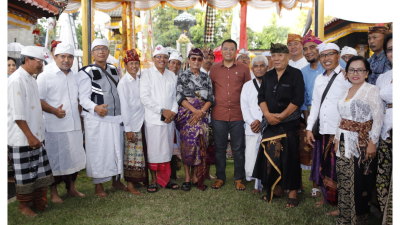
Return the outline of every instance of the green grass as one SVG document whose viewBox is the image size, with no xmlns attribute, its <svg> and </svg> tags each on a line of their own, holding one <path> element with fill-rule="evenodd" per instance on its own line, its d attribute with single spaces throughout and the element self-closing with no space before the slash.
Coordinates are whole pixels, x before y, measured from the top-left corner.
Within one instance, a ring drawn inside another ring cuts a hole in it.
<svg viewBox="0 0 400 225">
<path fill-rule="evenodd" d="M 325 216 L 326 212 L 333 210 L 330 206 L 325 205 L 321 208 L 315 208 L 314 203 L 318 200 L 310 197 L 311 184 L 309 180 L 309 171 L 303 171 L 303 179 L 306 192 L 298 195 L 301 202 L 297 208 L 285 209 L 287 195 L 280 199 L 274 199 L 271 205 L 259 199 L 263 195 L 253 195 L 251 192 L 254 186 L 254 182 L 247 182 L 245 191 L 238 191 L 234 189 L 233 178 L 233 161 L 227 160 L 227 183 L 219 190 L 211 189 L 212 181 L 206 180 L 205 184 L 210 187 L 204 192 L 194 188 L 189 192 L 159 188 L 158 192 L 153 194 L 147 193 L 145 188 L 139 189 L 144 195 L 134 196 L 122 191 L 116 191 L 111 188 L 111 181 L 104 184 L 108 198 L 102 199 L 94 196 L 94 186 L 90 178 L 86 176 L 86 171 L 80 171 L 76 184 L 77 189 L 87 196 L 83 198 L 76 198 L 66 197 L 65 185 L 61 184 L 58 189 L 64 203 L 60 205 L 53 204 L 50 200 L 50 192 L 48 188 L 48 208 L 43 212 L 38 212 L 37 218 L 28 218 L 18 213 L 18 201 L 8 204 L 8 224 L 71 224 L 75 225 L 86 224 L 275 224 L 304 224 L 308 225 L 315 224 L 335 224 L 337 218 Z M 379 224 L 379 219 L 376 213 L 371 213 L 369 224 Z M 184 173 L 183 168 L 177 174 L 182 178 L 177 181 L 180 186 L 184 180 Z M 211 166 L 211 172 L 215 175 L 215 167 Z"/>
</svg>

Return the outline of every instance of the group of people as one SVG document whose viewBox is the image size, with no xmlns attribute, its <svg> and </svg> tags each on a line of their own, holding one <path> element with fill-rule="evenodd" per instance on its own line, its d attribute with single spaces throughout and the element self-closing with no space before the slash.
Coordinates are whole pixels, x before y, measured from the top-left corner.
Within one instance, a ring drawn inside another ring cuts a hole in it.
<svg viewBox="0 0 400 225">
<path fill-rule="evenodd" d="M 371 202 L 375 201 L 382 214 L 382 224 L 391 224 L 392 217 L 392 36 L 386 27 L 371 27 L 368 33 L 369 45 L 374 54 L 368 61 L 347 45 L 341 51 L 335 43 L 324 43 L 310 31 L 305 37 L 289 33 L 286 44 L 272 43 L 269 51 L 250 59 L 249 54 L 245 49 L 238 50 L 236 42 L 228 38 L 221 44 L 222 62 L 214 64 L 215 54 L 210 48 L 192 48 L 188 55 L 189 69 L 180 72 L 183 60 L 179 52 L 170 52 L 159 44 L 153 51 L 153 67 L 142 71 L 139 56 L 135 49 L 124 52 L 125 74 L 121 76 L 116 67 L 106 62 L 109 54 L 109 45 L 106 39 L 95 39 L 91 46 L 94 63 L 81 68 L 76 75 L 71 71 L 74 55 L 73 46 L 58 42 L 54 52 L 54 61 L 42 72 L 44 57 L 43 47 L 27 46 L 21 52 L 22 65 L 8 78 L 8 149 L 13 167 L 19 208 L 23 214 L 35 216 L 32 206 L 42 211 L 46 206 L 46 186 L 50 186 L 51 201 L 62 204 L 56 185 L 65 182 L 68 195 L 84 197 L 75 187 L 77 173 L 85 168 L 88 177 L 92 178 L 97 196 L 107 197 L 102 183 L 112 180 L 112 187 L 138 195 L 143 194 L 134 187 L 145 184 L 149 193 L 158 192 L 159 185 L 167 189 L 189 191 L 193 186 L 203 191 L 207 189 L 204 180 L 210 177 L 209 166 L 216 165 L 216 179 L 210 188 L 219 189 L 226 184 L 226 151 L 229 135 L 234 161 L 234 188 L 239 191 L 247 189 L 245 180 L 255 182 L 253 194 L 267 192 L 261 199 L 270 203 L 288 193 L 287 208 L 299 206 L 298 193 L 303 193 L 302 169 L 311 170 L 310 179 L 313 183 L 311 197 L 324 196 L 315 205 L 319 207 L 326 203 L 338 207 L 328 215 L 338 216 L 337 224 L 366 224 Z M 184 164 L 185 180 L 181 187 L 170 179 L 176 177 L 177 158 Z M 37 81 L 31 76 L 39 73 Z M 148 183 L 148 169 L 152 179 Z M 123 176 L 127 186 L 120 181 Z"/>
</svg>

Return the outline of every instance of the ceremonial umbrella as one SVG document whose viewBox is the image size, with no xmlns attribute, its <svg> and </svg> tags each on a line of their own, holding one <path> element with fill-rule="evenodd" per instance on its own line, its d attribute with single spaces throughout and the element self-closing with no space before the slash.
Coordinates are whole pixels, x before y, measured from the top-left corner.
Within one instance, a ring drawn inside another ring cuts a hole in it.
<svg viewBox="0 0 400 225">
<path fill-rule="evenodd" d="M 7 47 L 8 51 L 8 57 L 16 58 L 16 59 L 20 58 L 20 53 L 22 49 L 24 46 L 17 42 L 11 42 L 13 43 L 9 43 Z"/>
</svg>

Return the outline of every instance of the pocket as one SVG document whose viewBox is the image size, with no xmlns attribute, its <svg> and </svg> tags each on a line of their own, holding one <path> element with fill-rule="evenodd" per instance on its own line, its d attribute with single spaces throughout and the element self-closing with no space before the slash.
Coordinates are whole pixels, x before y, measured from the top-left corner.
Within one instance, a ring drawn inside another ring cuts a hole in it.
<svg viewBox="0 0 400 225">
<path fill-rule="evenodd" d="M 286 103 L 290 102 L 290 101 L 292 98 L 292 86 L 288 84 L 281 84 L 281 86 L 279 96 L 279 100 L 280 100 Z"/>
</svg>

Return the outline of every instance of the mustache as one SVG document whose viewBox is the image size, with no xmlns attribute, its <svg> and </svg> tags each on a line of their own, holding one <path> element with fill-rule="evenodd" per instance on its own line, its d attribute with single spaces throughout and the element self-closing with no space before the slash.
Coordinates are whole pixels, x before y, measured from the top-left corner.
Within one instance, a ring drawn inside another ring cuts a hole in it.
<svg viewBox="0 0 400 225">
<path fill-rule="evenodd" d="M 212 65 L 212 63 L 210 62 L 206 62 L 206 65 Z"/>
</svg>

